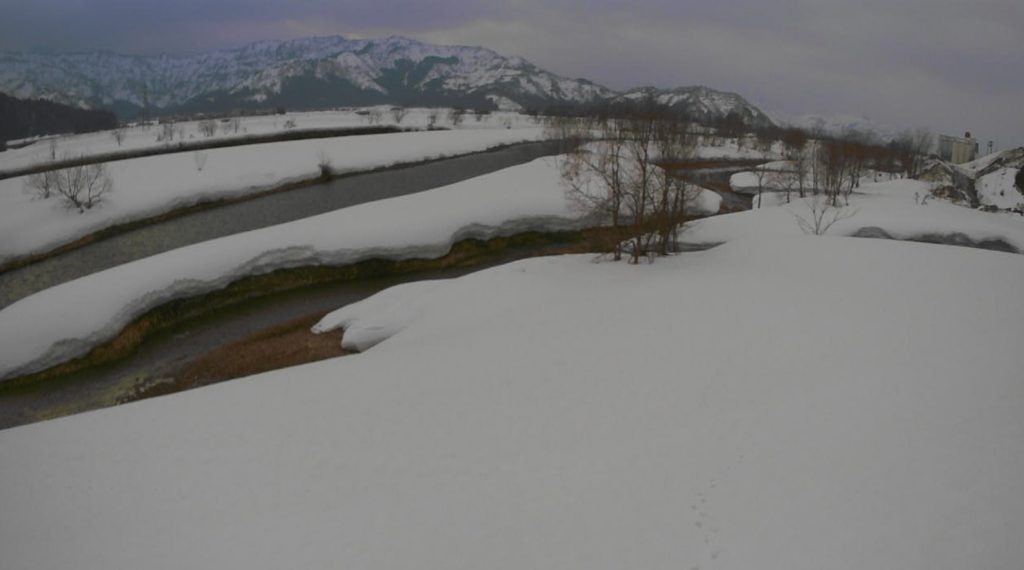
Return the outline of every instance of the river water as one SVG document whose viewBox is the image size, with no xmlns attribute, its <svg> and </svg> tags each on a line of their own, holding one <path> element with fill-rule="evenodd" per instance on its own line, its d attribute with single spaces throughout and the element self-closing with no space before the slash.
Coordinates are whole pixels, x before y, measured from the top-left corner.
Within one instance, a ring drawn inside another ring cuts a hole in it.
<svg viewBox="0 0 1024 570">
<path fill-rule="evenodd" d="M 367 202 L 420 192 L 455 183 L 556 153 L 560 147 L 554 142 L 535 142 L 411 166 L 349 176 L 318 184 L 193 213 L 133 230 L 0 275 L 0 309 L 36 292 L 77 278 L 141 258 L 203 241 L 292 221 Z"/>
<path fill-rule="evenodd" d="M 159 252 L 226 235 L 290 221 L 357 204 L 421 191 L 453 183 L 558 152 L 558 145 L 550 143 L 529 143 L 496 151 L 443 160 L 427 164 L 353 176 L 188 215 L 129 232 L 0 276 L 0 307 L 33 292 L 87 274 Z M 273 295 L 208 314 L 148 338 L 134 354 L 123 361 L 22 388 L 0 392 L 0 429 L 109 406 L 140 389 L 168 380 L 196 357 L 278 324 L 311 314 L 321 315 L 374 294 L 395 284 L 426 279 L 452 278 L 493 265 L 545 253 L 535 248 L 514 248 L 471 268 L 461 267 L 386 278 L 344 282 Z M 729 171 L 689 172 L 686 178 L 695 183 L 710 182 L 709 186 L 727 188 Z M 749 209 L 749 201 L 734 195 L 732 209 Z"/>
<path fill-rule="evenodd" d="M 545 249 L 560 247 L 555 243 L 542 249 L 523 247 L 511 248 L 473 267 L 455 267 L 384 278 L 367 279 L 328 284 L 268 296 L 244 304 L 215 311 L 151 336 L 128 359 L 17 389 L 0 392 L 0 429 L 111 406 L 137 391 L 172 379 L 197 357 L 271 327 L 307 315 L 323 315 L 346 305 L 357 302 L 394 285 L 422 280 L 455 278 L 475 271 L 543 253 Z"/>
</svg>

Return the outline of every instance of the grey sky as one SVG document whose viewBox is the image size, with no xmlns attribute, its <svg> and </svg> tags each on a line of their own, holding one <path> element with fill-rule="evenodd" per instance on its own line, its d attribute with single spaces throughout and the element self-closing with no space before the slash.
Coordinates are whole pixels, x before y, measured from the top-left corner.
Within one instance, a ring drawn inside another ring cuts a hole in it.
<svg viewBox="0 0 1024 570">
<path fill-rule="evenodd" d="M 898 127 L 924 125 L 943 132 L 973 131 L 984 140 L 995 139 L 1001 146 L 1024 144 L 1024 3 L 1019 0 L 675 0 L 436 0 L 432 1 L 264 0 L 0 0 L 0 49 L 64 51 L 108 50 L 126 53 L 189 53 L 214 48 L 235 47 L 254 40 L 336 34 L 365 37 L 400 34 L 432 42 L 483 45 L 507 55 L 520 55 L 558 74 L 585 77 L 617 89 L 646 84 L 664 86 L 699 84 L 739 92 L 767 110 L 791 114 L 857 114 Z"/>
</svg>

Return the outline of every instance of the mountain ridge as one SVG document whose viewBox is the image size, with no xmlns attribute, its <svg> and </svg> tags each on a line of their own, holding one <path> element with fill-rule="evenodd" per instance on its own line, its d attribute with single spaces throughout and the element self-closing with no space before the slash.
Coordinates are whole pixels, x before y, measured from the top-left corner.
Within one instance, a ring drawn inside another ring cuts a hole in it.
<svg viewBox="0 0 1024 570">
<path fill-rule="evenodd" d="M 626 100 L 640 91 L 700 120 L 715 120 L 734 110 L 755 126 L 771 125 L 771 118 L 738 94 L 721 92 L 702 86 L 665 89 L 646 87 L 619 92 L 583 78 L 567 78 L 548 71 L 518 56 L 504 56 L 485 47 L 434 45 L 399 36 L 374 39 L 349 39 L 342 36 L 319 36 L 286 40 L 263 40 L 239 47 L 189 55 L 126 55 L 109 52 L 59 54 L 0 52 L 0 91 L 20 98 L 41 98 L 88 108 L 107 107 L 122 116 L 135 116 L 146 108 L 159 113 L 198 112 L 224 112 L 237 109 L 281 106 L 297 109 L 388 104 L 510 109 L 541 109 L 557 106 L 581 106 Z"/>
</svg>

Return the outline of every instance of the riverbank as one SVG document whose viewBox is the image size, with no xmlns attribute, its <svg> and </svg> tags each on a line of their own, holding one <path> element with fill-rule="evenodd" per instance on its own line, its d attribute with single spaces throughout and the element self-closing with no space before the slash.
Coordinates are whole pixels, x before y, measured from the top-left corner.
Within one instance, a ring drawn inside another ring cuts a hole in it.
<svg viewBox="0 0 1024 570">
<path fill-rule="evenodd" d="M 154 309 L 129 324 L 118 336 L 80 358 L 53 368 L 0 383 L 0 429 L 177 392 L 243 376 L 340 355 L 340 336 L 331 347 L 316 339 L 314 347 L 301 345 L 311 338 L 295 327 L 296 319 L 319 318 L 338 307 L 359 300 L 398 283 L 426 279 L 450 278 L 526 257 L 590 251 L 601 239 L 602 229 L 573 232 L 527 233 L 483 241 L 469 240 L 457 242 L 445 256 L 436 259 L 370 260 L 344 267 L 302 267 L 241 279 L 222 291 L 175 301 Z M 252 358 L 241 356 L 261 352 Z"/>
<path fill-rule="evenodd" d="M 557 143 L 543 141 L 509 144 L 450 157 L 427 159 L 354 172 L 333 173 L 291 182 L 262 192 L 206 200 L 199 203 L 181 207 L 159 215 L 106 228 L 50 252 L 0 265 L 0 309 L 34 293 L 86 275 L 138 259 L 207 240 L 284 223 L 359 204 L 438 188 L 553 154 L 559 149 Z"/>
<path fill-rule="evenodd" d="M 208 354 L 207 365 L 231 357 L 231 352 L 216 352 L 223 346 L 307 315 L 314 310 L 306 306 L 294 311 L 265 310 L 275 318 L 219 338 L 213 343 L 195 345 L 177 356 L 174 366 L 120 367 L 126 358 L 134 359 L 149 339 L 165 336 L 231 307 L 245 308 L 286 291 L 310 292 L 314 288 L 335 283 L 359 283 L 388 276 L 407 276 L 418 273 L 469 267 L 527 256 L 598 250 L 608 239 L 598 230 L 557 232 L 550 228 L 573 226 L 550 216 L 567 215 L 556 171 L 546 160 L 468 182 L 412 202 L 380 203 L 371 209 L 334 214 L 332 220 L 304 221 L 299 229 L 274 228 L 272 239 L 257 239 L 254 234 L 232 241 L 242 248 L 204 245 L 191 253 L 177 252 L 166 260 L 144 260 L 146 268 L 118 268 L 136 277 L 101 278 L 94 284 L 76 284 L 70 291 L 101 291 L 111 302 L 86 303 L 97 318 L 83 329 L 63 319 L 38 327 L 60 332 L 54 339 L 73 338 L 92 345 L 90 349 L 73 355 L 64 341 L 52 346 L 69 357 L 49 359 L 52 364 L 9 379 L 6 401 L 37 409 L 18 421 L 32 421 L 66 413 L 66 402 L 27 406 L 26 393 L 45 401 L 51 388 L 78 378 L 92 384 L 95 373 L 103 374 L 105 388 L 83 398 L 76 395 L 74 411 L 81 411 L 86 400 L 100 407 L 195 386 L 222 378 L 199 379 L 183 374 L 184 363 Z M 150 308 L 116 328 L 96 325 L 137 305 L 135 296 Z M 302 262 L 292 265 L 285 257 L 259 255 L 258 265 L 244 261 L 261 250 L 264 241 Z M 204 284 L 214 275 L 200 267 L 217 268 L 236 278 Z M 428 243 L 450 234 L 452 241 L 436 254 Z M 329 229 L 328 241 L 312 249 L 297 244 L 316 243 L 321 229 Z M 335 299 L 322 307 L 324 312 L 347 303 Z M 126 279 L 135 283 L 134 292 L 120 291 Z M 433 216 L 408 218 L 409 213 L 434 211 Z M 154 274 L 166 274 L 175 278 L 170 290 L 166 281 Z M 364 247 L 378 255 L 367 258 L 358 252 Z M 346 247 L 342 257 L 326 248 Z M 98 333 L 109 339 L 96 345 Z M 403 218 L 422 229 L 398 221 Z M 229 269 L 240 262 L 239 271 Z M 514 256 L 504 252 L 519 249 Z M 167 302 L 152 304 L 163 297 Z"/>
<path fill-rule="evenodd" d="M 112 190 L 102 196 L 102 202 L 83 212 L 68 209 L 55 197 L 42 199 L 32 191 L 27 177 L 0 180 L 0 262 L 6 263 L 22 257 L 45 253 L 110 227 L 159 216 L 170 211 L 206 202 L 264 193 L 287 185 L 307 182 L 324 176 L 374 171 L 400 165 L 413 165 L 436 159 L 461 156 L 519 143 L 545 140 L 540 128 L 516 129 L 480 129 L 460 131 L 422 131 L 258 144 L 216 149 L 195 153 L 178 153 L 105 163 Z"/>
<path fill-rule="evenodd" d="M 124 160 L 172 154 L 261 144 L 367 135 L 392 134 L 417 131 L 423 129 L 404 129 L 394 126 L 373 126 L 318 129 L 299 129 L 266 134 L 240 136 L 236 137 L 193 141 L 118 151 L 57 160 L 15 168 L 0 170 L 0 180 L 30 175 L 47 171 Z"/>
</svg>

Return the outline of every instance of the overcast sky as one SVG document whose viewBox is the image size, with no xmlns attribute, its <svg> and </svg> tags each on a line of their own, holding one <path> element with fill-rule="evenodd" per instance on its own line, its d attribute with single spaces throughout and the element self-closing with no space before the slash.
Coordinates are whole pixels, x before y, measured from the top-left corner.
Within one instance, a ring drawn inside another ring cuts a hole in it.
<svg viewBox="0 0 1024 570">
<path fill-rule="evenodd" d="M 968 129 L 984 140 L 995 139 L 1000 146 L 1024 144 L 1024 0 L 397 0 L 0 0 L 0 50 L 88 51 L 102 49 L 125 53 L 194 53 L 205 49 L 237 47 L 251 41 L 337 34 L 367 38 L 397 34 L 432 42 L 482 45 L 507 55 L 519 55 L 558 74 L 588 78 L 616 89 L 649 84 L 665 87 L 698 84 L 739 92 L 769 112 L 861 115 L 898 127 L 927 126 L 937 131 L 961 134 Z"/>
</svg>

